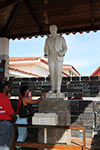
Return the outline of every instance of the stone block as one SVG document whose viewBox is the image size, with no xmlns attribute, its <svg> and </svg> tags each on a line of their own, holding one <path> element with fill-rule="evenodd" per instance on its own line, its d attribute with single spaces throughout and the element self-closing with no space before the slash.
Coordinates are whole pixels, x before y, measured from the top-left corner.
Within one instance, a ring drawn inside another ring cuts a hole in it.
<svg viewBox="0 0 100 150">
<path fill-rule="evenodd" d="M 97 127 L 100 126 L 100 112 L 98 113 L 96 113 L 96 119 L 95 122 L 96 120 L 96 125 Z"/>
<path fill-rule="evenodd" d="M 94 101 L 94 111 L 96 112 L 100 112 L 100 101 Z M 98 97 L 98 99 L 99 99 L 99 98 Z"/>
<path fill-rule="evenodd" d="M 42 104 L 42 107 L 39 106 L 39 112 L 42 113 L 52 113 L 50 112 L 58 114 L 58 121 L 59 125 L 70 125 L 70 116 L 69 107 L 67 110 L 68 105 L 67 107 L 64 102 L 62 105 L 60 104 L 57 106 L 55 102 L 54 102 L 52 106 L 51 105 L 47 106 L 47 103 Z"/>
<path fill-rule="evenodd" d="M 35 113 L 33 117 L 32 118 L 32 124 L 37 125 L 58 125 L 58 115 L 55 113 Z"/>
<path fill-rule="evenodd" d="M 57 143 L 62 144 L 66 144 L 70 145 L 71 133 L 71 131 L 70 130 L 60 129 L 52 128 L 52 131 L 49 127 L 49 129 L 47 129 L 47 136 L 48 134 L 47 138 L 47 142 L 50 144 L 59 144 Z M 44 130 L 40 129 L 38 129 L 39 136 L 38 137 L 38 141 L 39 143 L 43 143 L 44 141 Z"/>
<path fill-rule="evenodd" d="M 39 113 L 56 113 L 58 116 L 58 126 L 63 126 L 70 125 L 71 120 L 70 111 L 70 107 L 69 103 L 70 103 L 69 101 L 65 100 L 62 98 L 44 98 L 39 104 Z M 61 128 L 57 129 L 56 128 L 52 128 L 52 131 L 51 129 L 47 129 L 47 142 L 50 143 L 63 143 L 70 144 L 71 138 L 71 131 Z M 39 137 L 38 141 L 41 143 L 43 143 L 44 139 L 44 131 L 43 129 L 39 129 L 39 134 L 38 139 Z"/>
</svg>

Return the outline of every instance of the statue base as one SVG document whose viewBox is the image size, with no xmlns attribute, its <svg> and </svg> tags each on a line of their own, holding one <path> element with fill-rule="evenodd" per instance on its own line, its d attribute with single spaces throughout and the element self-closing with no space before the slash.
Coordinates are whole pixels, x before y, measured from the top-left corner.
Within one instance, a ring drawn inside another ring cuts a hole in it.
<svg viewBox="0 0 100 150">
<path fill-rule="evenodd" d="M 49 97 L 51 98 L 44 98 L 39 104 L 39 113 L 50 114 L 48 113 L 52 114 L 50 113 L 56 113 L 58 117 L 58 121 L 57 125 L 60 126 L 69 126 L 71 121 L 70 106 L 70 105 L 69 101 L 66 100 L 62 98 L 53 98 Z M 58 128 L 52 127 L 52 129 L 48 128 L 47 131 L 47 140 L 46 138 L 47 143 L 53 144 L 51 143 L 60 144 L 65 144 L 70 145 L 71 143 L 71 131 L 70 129 L 68 130 L 64 128 Z M 38 128 L 38 142 L 41 143 L 45 142 L 44 139 L 45 139 L 44 137 L 45 133 L 44 135 L 44 131 L 41 127 L 39 130 Z M 56 93 L 52 93 L 51 95 L 56 97 Z M 43 150 L 41 149 L 39 148 L 39 150 Z M 48 92 L 47 95 L 48 97 Z"/>
<path fill-rule="evenodd" d="M 63 93 L 57 93 L 49 92 L 47 93 L 46 94 L 46 98 L 63 98 L 64 99 L 65 98 L 65 94 Z"/>
</svg>

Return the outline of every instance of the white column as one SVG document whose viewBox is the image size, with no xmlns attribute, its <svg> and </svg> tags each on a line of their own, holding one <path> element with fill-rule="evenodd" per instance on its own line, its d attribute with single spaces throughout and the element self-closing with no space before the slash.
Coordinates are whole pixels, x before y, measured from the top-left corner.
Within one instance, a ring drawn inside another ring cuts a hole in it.
<svg viewBox="0 0 100 150">
<path fill-rule="evenodd" d="M 44 128 L 44 142 L 46 145 L 47 141 L 47 128 Z M 44 148 L 44 150 L 47 150 L 47 148 Z"/>
<path fill-rule="evenodd" d="M 9 39 L 5 38 L 0 38 L 0 62 L 1 64 L 2 60 L 6 60 L 5 66 L 5 70 L 4 77 L 7 77 L 8 79 L 9 75 Z"/>
</svg>

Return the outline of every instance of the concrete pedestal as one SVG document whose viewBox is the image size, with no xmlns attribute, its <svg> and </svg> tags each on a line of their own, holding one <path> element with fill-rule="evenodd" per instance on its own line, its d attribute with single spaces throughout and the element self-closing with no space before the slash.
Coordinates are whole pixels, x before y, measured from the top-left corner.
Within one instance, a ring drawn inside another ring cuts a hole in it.
<svg viewBox="0 0 100 150">
<path fill-rule="evenodd" d="M 57 98 L 64 99 L 65 98 L 65 94 L 63 93 L 46 93 L 46 98 L 56 98 L 59 99 Z"/>
<path fill-rule="evenodd" d="M 44 98 L 43 101 L 40 102 L 39 107 L 39 113 L 56 113 L 58 116 L 58 125 L 63 126 L 71 125 L 70 124 L 71 119 L 70 114 L 70 112 L 69 101 L 67 101 L 62 98 Z M 53 144 L 55 143 L 59 143 L 66 144 L 70 145 L 71 137 L 71 131 L 69 130 L 62 129 L 58 129 L 52 128 L 52 131 L 51 129 L 47 129 L 47 140 L 46 138 L 47 143 Z M 44 130 L 40 129 L 39 130 L 38 141 L 39 143 L 43 143 L 45 138 L 44 135 Z"/>
</svg>

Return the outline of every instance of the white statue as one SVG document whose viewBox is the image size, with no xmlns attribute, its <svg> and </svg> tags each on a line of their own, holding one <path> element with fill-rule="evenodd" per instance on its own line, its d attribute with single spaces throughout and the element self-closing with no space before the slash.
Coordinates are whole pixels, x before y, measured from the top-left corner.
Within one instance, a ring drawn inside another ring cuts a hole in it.
<svg viewBox="0 0 100 150">
<path fill-rule="evenodd" d="M 47 58 L 48 58 L 48 62 L 50 75 L 51 87 L 51 91 L 49 91 L 53 93 L 55 92 L 60 93 L 61 89 L 62 73 L 63 57 L 64 57 L 67 50 L 67 47 L 64 37 L 61 36 L 57 34 L 57 27 L 56 25 L 52 25 L 49 27 L 50 33 L 51 31 L 51 36 L 46 39 L 44 50 L 44 57 Z"/>
</svg>

